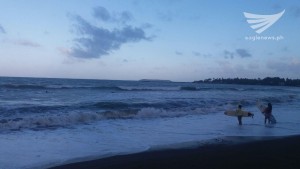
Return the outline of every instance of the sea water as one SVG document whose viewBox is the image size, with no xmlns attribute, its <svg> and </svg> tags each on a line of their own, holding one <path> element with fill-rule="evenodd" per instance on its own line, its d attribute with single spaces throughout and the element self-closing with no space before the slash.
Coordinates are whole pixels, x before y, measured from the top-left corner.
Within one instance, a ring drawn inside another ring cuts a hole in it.
<svg viewBox="0 0 300 169">
<path fill-rule="evenodd" d="M 155 149 L 168 148 L 174 148 L 182 146 L 193 146 L 207 140 L 223 138 L 227 136 L 255 136 L 259 137 L 295 135 L 300 134 L 300 88 L 294 87 L 257 86 L 185 83 L 162 81 L 127 81 L 93 80 L 31 78 L 20 78 L 0 77 L 0 168 L 10 169 L 29 168 L 44 168 L 65 163 L 105 157 L 120 154 L 127 154 Z M 272 102 L 273 106 L 273 113 L 278 122 L 276 125 L 264 125 L 264 118 L 255 105 L 258 100 L 264 103 Z M 225 116 L 223 111 L 236 109 L 239 104 L 243 105 L 243 109 L 254 113 L 254 118 L 243 117 L 243 125 L 239 126 L 236 117 Z"/>
</svg>

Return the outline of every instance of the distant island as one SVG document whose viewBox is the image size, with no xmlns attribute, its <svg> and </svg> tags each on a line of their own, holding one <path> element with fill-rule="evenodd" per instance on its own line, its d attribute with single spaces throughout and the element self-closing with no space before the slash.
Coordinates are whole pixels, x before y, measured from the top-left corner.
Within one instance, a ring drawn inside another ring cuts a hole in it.
<svg viewBox="0 0 300 169">
<path fill-rule="evenodd" d="M 138 81 L 143 82 L 171 82 L 173 81 L 167 80 L 153 79 L 142 79 Z"/>
<path fill-rule="evenodd" d="M 220 78 L 216 78 L 211 79 L 211 78 L 203 80 L 195 81 L 193 82 L 196 83 L 201 83 L 220 84 L 232 84 L 251 85 L 261 85 L 280 86 L 295 86 L 300 87 L 300 79 L 294 79 L 275 77 L 267 77 L 263 79 L 258 78 L 258 79 L 237 78 L 226 78 L 228 79 Z"/>
</svg>

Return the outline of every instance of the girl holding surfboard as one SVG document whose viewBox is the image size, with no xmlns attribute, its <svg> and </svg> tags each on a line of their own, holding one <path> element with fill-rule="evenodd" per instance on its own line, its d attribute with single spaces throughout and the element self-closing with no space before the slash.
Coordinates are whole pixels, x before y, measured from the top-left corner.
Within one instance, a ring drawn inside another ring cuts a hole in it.
<svg viewBox="0 0 300 169">
<path fill-rule="evenodd" d="M 272 111 L 272 104 L 270 103 L 268 103 L 268 107 L 264 109 L 263 114 L 264 112 L 265 118 L 265 125 L 267 122 L 267 120 L 269 125 L 271 121 Z"/>
<path fill-rule="evenodd" d="M 276 124 L 276 122 L 277 122 L 275 118 L 272 114 L 272 104 L 270 103 L 267 104 L 269 105 L 265 106 L 265 105 L 258 101 L 257 104 L 257 106 L 261 112 L 265 117 L 265 123 L 266 125 L 268 121 L 268 124 Z"/>
</svg>

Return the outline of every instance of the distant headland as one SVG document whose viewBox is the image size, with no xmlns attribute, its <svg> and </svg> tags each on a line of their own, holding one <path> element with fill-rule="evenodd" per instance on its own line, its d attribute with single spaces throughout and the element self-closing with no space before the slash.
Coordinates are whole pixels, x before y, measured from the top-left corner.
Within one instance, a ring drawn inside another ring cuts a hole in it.
<svg viewBox="0 0 300 169">
<path fill-rule="evenodd" d="M 280 86 L 295 86 L 300 87 L 300 79 L 294 79 L 275 77 L 265 77 L 267 78 L 259 79 L 261 78 L 256 79 L 238 78 L 226 78 L 228 79 L 220 78 L 216 78 L 211 79 L 211 78 L 203 80 L 195 81 L 193 82 L 196 83 L 201 83 L 220 84 L 232 84 L 251 85 L 261 85 Z"/>
<path fill-rule="evenodd" d="M 171 82 L 173 81 L 167 80 L 153 79 L 142 79 L 138 81 L 143 82 Z"/>
</svg>

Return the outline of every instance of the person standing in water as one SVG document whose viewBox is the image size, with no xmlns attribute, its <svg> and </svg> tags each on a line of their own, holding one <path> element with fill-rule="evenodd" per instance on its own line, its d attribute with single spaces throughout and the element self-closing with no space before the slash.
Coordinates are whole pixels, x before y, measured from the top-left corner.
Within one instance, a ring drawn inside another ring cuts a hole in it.
<svg viewBox="0 0 300 169">
<path fill-rule="evenodd" d="M 268 103 L 268 107 L 266 108 L 265 109 L 263 112 L 265 116 L 265 125 L 267 122 L 267 120 L 269 125 L 271 121 L 272 111 L 272 104 L 270 103 Z"/>
<path fill-rule="evenodd" d="M 242 125 L 242 117 L 243 117 L 245 112 L 242 110 L 242 105 L 238 105 L 238 107 L 236 111 L 236 114 L 238 119 L 239 125 Z M 249 112 L 248 111 L 247 116 L 249 116 L 253 118 L 254 116 L 254 114 L 253 114 Z"/>
<path fill-rule="evenodd" d="M 237 116 L 239 124 L 240 125 L 242 125 L 242 115 L 243 117 L 242 105 L 238 105 L 238 109 L 236 111 Z"/>
</svg>

